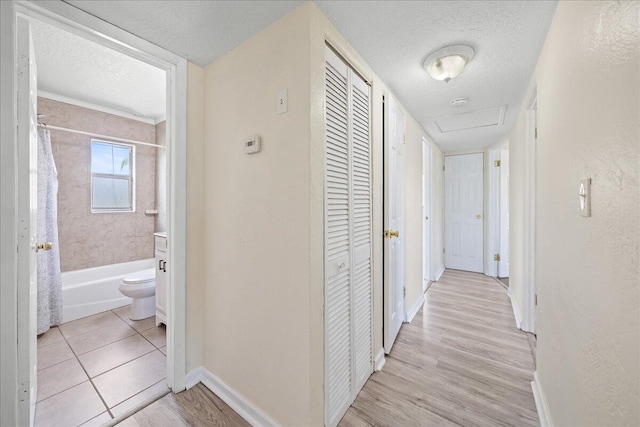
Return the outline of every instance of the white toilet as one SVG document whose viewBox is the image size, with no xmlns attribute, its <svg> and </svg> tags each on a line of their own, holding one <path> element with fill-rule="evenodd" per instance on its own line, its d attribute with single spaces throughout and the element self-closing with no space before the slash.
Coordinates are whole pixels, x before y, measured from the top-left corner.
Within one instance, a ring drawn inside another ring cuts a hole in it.
<svg viewBox="0 0 640 427">
<path fill-rule="evenodd" d="M 132 298 L 130 317 L 131 320 L 142 320 L 154 316 L 156 309 L 156 302 L 155 291 L 156 287 L 155 276 L 155 268 L 139 271 L 126 276 L 122 281 L 119 287 L 119 291 L 126 296 Z"/>
</svg>

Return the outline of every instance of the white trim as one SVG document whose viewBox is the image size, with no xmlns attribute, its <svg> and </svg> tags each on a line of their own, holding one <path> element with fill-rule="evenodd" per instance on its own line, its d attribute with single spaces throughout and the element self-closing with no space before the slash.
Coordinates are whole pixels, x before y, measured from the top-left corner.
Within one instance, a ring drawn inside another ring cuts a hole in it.
<svg viewBox="0 0 640 427">
<path fill-rule="evenodd" d="M 186 374 L 185 381 L 185 385 L 187 390 L 193 387 L 202 381 L 203 375 L 203 366 L 198 366 L 198 367 L 190 371 Z"/>
<path fill-rule="evenodd" d="M 18 244 L 17 233 L 17 172 L 16 81 L 16 63 L 15 59 L 16 21 L 14 2 L 0 1 L 0 18 L 1 22 L 0 53 L 1 57 L 0 90 L 0 167 L 2 174 L 0 181 L 0 256 L 0 323 L 2 330 L 2 344 L 0 348 L 0 398 L 2 408 L 0 412 L 0 425 L 18 425 L 18 420 L 17 325 L 17 255 L 16 248 Z"/>
<path fill-rule="evenodd" d="M 423 177 L 422 186 L 423 208 L 423 224 L 427 223 L 424 231 L 423 229 L 423 250 L 428 247 L 428 258 L 423 252 L 423 293 L 429 287 L 429 283 L 433 278 L 433 208 L 433 150 L 430 141 L 424 136 L 422 137 L 423 157 Z M 428 233 L 428 239 L 426 238 Z"/>
<path fill-rule="evenodd" d="M 55 101 L 70 104 L 76 106 L 101 112 L 114 115 L 133 120 L 153 125 L 157 124 L 155 119 L 139 116 L 113 108 L 75 99 L 67 96 L 60 95 L 45 91 L 39 90 L 38 89 L 37 96 L 40 97 Z M 46 116 L 44 121 L 46 122 Z"/>
<path fill-rule="evenodd" d="M 545 395 L 543 391 L 542 386 L 539 380 L 538 371 L 535 371 L 533 377 L 533 381 L 531 381 L 531 385 L 538 415 L 541 427 L 553 427 L 553 423 Z"/>
<path fill-rule="evenodd" d="M 252 426 L 278 426 L 279 424 L 252 402 L 232 388 L 205 368 L 201 366 L 201 382 L 211 391 L 228 405 Z"/>
<path fill-rule="evenodd" d="M 157 125 L 165 121 L 166 121 L 167 117 L 165 113 L 164 115 L 160 116 L 157 118 L 153 120 L 153 124 L 156 125 Z"/>
<path fill-rule="evenodd" d="M 443 274 L 445 270 L 446 269 L 445 264 L 441 264 L 443 265 L 440 267 L 435 275 L 434 281 L 439 281 Z"/>
<path fill-rule="evenodd" d="M 186 248 L 186 128 L 187 64 L 186 60 L 62 1 L 41 1 L 33 2 L 21 1 L 3 2 L 2 51 L 2 161 L 2 228 L 3 242 L 15 242 L 18 231 L 15 219 L 15 204 L 18 189 L 15 177 L 17 172 L 16 146 L 18 142 L 15 130 L 17 120 L 15 106 L 17 90 L 15 76 L 15 27 L 3 25 L 10 20 L 14 23 L 18 14 L 43 21 L 162 69 L 167 73 L 167 133 L 169 160 L 168 177 L 170 192 L 167 202 L 169 223 L 167 233 L 171 243 L 168 250 L 169 269 L 169 304 L 167 311 L 170 326 L 167 331 L 167 384 L 175 393 L 185 389 L 186 361 L 186 298 L 185 294 L 186 274 L 185 256 Z M 7 313 L 3 308 L 2 336 L 11 337 L 16 332 L 15 295 L 19 285 L 15 268 L 18 258 L 12 249 L 8 258 L 2 257 L 2 302 L 9 301 L 13 305 Z M 9 351 L 17 353 L 17 346 L 13 345 L 2 352 L 2 368 L 7 362 L 17 375 L 15 384 L 11 375 L 6 378 L 13 390 L 11 394 L 3 381 L 2 395 L 3 407 L 2 416 L 3 424 L 12 425 L 25 417 L 17 412 L 23 409 L 17 407 L 18 384 L 28 373 L 15 368 L 15 358 L 5 357 Z M 12 321 L 4 322 L 6 316 L 12 316 Z M 10 406 L 5 413 L 5 401 Z M 5 12 L 9 12 L 10 17 L 5 19 Z M 5 3 L 11 3 L 11 7 L 5 7 Z"/>
<path fill-rule="evenodd" d="M 410 323 L 422 307 L 426 299 L 426 295 L 423 293 L 413 306 L 410 311 L 407 312 L 406 317 L 405 323 Z"/>
<path fill-rule="evenodd" d="M 485 269 L 484 274 L 491 277 L 498 277 L 498 272 L 497 261 L 493 260 L 494 255 L 499 253 L 500 244 L 500 200 L 499 196 L 500 186 L 499 173 L 500 169 L 494 166 L 494 162 L 500 159 L 500 146 L 489 150 L 488 163 L 489 172 L 488 175 L 488 205 L 487 214 L 485 218 L 487 223 L 488 239 L 488 252 L 485 256 Z"/>
<path fill-rule="evenodd" d="M 375 357 L 375 371 L 378 371 L 377 372 L 382 370 L 386 362 L 384 348 L 381 348 L 378 352 Z"/>
<path fill-rule="evenodd" d="M 516 300 L 512 293 L 510 288 L 508 289 L 507 290 L 507 295 L 510 299 L 512 306 L 512 310 L 513 308 L 515 322 L 518 329 L 523 329 L 521 328 L 522 324 L 522 319 L 518 305 Z"/>
</svg>

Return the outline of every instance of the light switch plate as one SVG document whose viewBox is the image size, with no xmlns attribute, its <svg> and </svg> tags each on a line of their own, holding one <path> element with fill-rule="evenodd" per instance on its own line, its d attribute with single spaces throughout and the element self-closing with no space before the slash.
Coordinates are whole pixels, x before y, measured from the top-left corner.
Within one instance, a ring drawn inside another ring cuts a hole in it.
<svg viewBox="0 0 640 427">
<path fill-rule="evenodd" d="M 583 217 L 591 217 L 591 179 L 589 178 L 581 181 L 579 189 L 579 201 L 581 213 Z"/>
<path fill-rule="evenodd" d="M 288 110 L 288 90 L 286 89 L 282 89 L 277 92 L 277 108 L 276 110 L 277 114 L 282 114 L 287 112 Z"/>
</svg>

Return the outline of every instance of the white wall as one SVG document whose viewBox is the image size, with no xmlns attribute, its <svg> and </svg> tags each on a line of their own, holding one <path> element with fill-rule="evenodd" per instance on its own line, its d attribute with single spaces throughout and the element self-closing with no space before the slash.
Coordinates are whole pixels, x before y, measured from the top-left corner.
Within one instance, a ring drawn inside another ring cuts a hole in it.
<svg viewBox="0 0 640 427">
<path fill-rule="evenodd" d="M 536 243 L 536 278 L 538 289 L 537 329 L 538 335 L 537 376 L 554 425 L 640 426 L 640 285 L 639 263 L 640 255 L 640 128 L 640 27 L 638 21 L 640 2 L 594 2 L 560 2 L 537 66 L 533 84 L 537 84 L 538 108 Z M 510 138 L 511 162 L 512 249 L 521 243 L 521 220 L 514 233 L 516 216 L 521 216 L 526 201 L 522 200 L 524 127 L 522 115 Z M 580 180 L 593 179 L 592 217 L 584 218 L 579 213 L 578 190 Z M 520 260 L 512 259 L 512 279 L 520 270 Z"/>
</svg>

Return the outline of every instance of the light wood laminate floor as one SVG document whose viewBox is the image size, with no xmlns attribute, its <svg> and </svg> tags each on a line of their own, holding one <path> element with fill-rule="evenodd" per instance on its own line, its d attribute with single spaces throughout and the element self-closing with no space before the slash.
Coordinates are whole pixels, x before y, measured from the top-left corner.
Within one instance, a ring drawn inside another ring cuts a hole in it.
<svg viewBox="0 0 640 427">
<path fill-rule="evenodd" d="M 535 404 L 530 384 L 533 376 L 534 363 L 526 334 L 516 328 L 511 304 L 504 288 L 494 280 L 483 275 L 447 269 L 439 282 L 434 282 L 427 292 L 425 305 L 410 324 L 404 324 L 382 370 L 372 375 L 341 422 L 340 426 L 456 426 L 524 426 L 539 425 Z"/>
<path fill-rule="evenodd" d="M 526 334 L 516 328 L 510 301 L 503 286 L 492 279 L 479 274 L 447 270 L 439 282 L 434 282 L 428 291 L 425 305 L 410 324 L 404 324 L 382 371 L 372 375 L 340 423 L 342 427 L 379 426 L 530 426 L 539 424 L 530 384 L 534 368 L 531 352 Z M 120 423 L 120 427 L 169 426 L 207 426 L 211 425 L 246 426 L 246 422 L 229 407 L 201 384 L 189 390 L 175 395 L 169 394 Z"/>
</svg>

